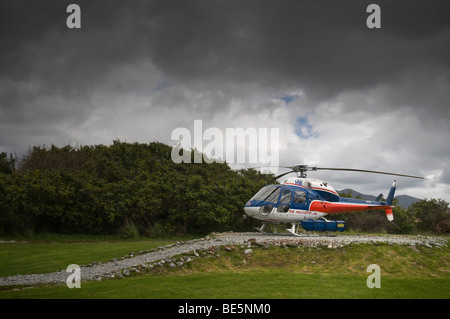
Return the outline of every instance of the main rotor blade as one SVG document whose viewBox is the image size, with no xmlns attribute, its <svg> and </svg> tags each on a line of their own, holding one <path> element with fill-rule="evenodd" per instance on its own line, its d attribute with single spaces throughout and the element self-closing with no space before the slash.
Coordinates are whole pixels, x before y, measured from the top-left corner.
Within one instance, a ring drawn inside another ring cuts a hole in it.
<svg viewBox="0 0 450 319">
<path fill-rule="evenodd" d="M 295 171 L 288 171 L 288 172 L 281 174 L 275 177 L 277 179 L 281 177 L 294 172 Z"/>
<path fill-rule="evenodd" d="M 377 171 L 367 170 L 358 169 L 344 168 L 317 168 L 317 170 L 326 170 L 345 171 L 349 171 L 362 172 L 373 173 L 391 175 L 398 176 L 407 177 L 411 178 L 424 179 L 424 177 L 409 175 L 393 173 Z"/>
</svg>

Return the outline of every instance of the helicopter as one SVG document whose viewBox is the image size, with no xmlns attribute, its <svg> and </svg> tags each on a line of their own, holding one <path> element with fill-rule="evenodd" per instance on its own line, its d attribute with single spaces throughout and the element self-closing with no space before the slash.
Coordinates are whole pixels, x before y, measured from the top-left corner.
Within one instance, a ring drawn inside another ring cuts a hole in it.
<svg viewBox="0 0 450 319">
<path fill-rule="evenodd" d="M 292 227 L 286 230 L 294 236 L 301 236 L 298 231 L 300 226 L 307 231 L 344 231 L 346 227 L 345 221 L 326 220 L 325 216 L 340 213 L 380 210 L 384 210 L 389 221 L 394 221 L 392 204 L 397 185 L 395 179 L 392 184 L 386 200 L 382 201 L 382 193 L 373 201 L 340 197 L 337 191 L 328 183 L 318 179 L 308 178 L 306 172 L 311 171 L 326 170 L 360 172 L 382 174 L 413 178 L 424 179 L 424 177 L 377 171 L 351 168 L 324 168 L 302 164 L 289 167 L 283 167 L 291 170 L 275 177 L 278 179 L 290 173 L 296 173 L 297 177 L 286 178 L 278 184 L 267 185 L 260 190 L 244 205 L 244 218 L 251 217 L 263 222 L 261 227 L 254 228 L 264 234 L 264 229 L 267 224 L 291 223 Z"/>
</svg>

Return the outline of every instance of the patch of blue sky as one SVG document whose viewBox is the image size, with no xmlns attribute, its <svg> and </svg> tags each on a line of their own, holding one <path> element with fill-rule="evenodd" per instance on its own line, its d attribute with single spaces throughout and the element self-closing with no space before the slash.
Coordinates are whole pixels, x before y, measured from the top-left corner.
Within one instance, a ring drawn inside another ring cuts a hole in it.
<svg viewBox="0 0 450 319">
<path fill-rule="evenodd" d="M 155 90 L 155 91 L 159 91 L 169 87 L 171 87 L 171 83 L 165 82 L 167 81 L 161 81 L 163 82 L 159 82 Z"/>
<path fill-rule="evenodd" d="M 319 133 L 315 132 L 312 125 L 309 122 L 307 117 L 306 116 L 304 117 L 299 117 L 296 119 L 295 132 L 297 136 L 304 139 L 315 138 L 319 137 Z"/>
<path fill-rule="evenodd" d="M 286 104 L 287 105 L 293 101 L 294 101 L 294 100 L 296 97 L 292 95 L 286 95 L 284 96 L 283 96 L 279 99 L 283 100 Z"/>
<path fill-rule="evenodd" d="M 280 99 L 284 101 L 287 104 L 285 105 L 289 105 L 292 102 L 297 99 L 302 95 L 295 93 L 293 94 L 287 94 L 281 97 Z"/>
</svg>

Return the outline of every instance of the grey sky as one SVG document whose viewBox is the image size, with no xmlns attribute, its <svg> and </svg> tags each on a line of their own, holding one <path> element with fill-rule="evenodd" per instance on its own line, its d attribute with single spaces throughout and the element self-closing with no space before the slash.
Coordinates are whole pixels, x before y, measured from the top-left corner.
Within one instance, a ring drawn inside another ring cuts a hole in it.
<svg viewBox="0 0 450 319">
<path fill-rule="evenodd" d="M 450 5 L 449 1 L 285 1 L 228 0 L 180 1 L 32 1 L 0 0 L 0 151 L 24 154 L 32 145 L 109 144 L 114 140 L 146 142 L 159 141 L 170 144 L 171 132 L 178 127 L 192 128 L 194 119 L 202 119 L 204 127 L 280 128 L 280 162 L 284 165 L 303 163 L 320 166 L 351 167 L 399 172 L 427 176 L 425 182 L 400 178 L 398 194 L 407 193 L 414 196 L 450 199 L 449 101 Z M 310 176 L 326 179 L 337 189 L 349 187 L 368 193 L 386 192 L 392 181 L 391 177 L 349 173 L 321 172 Z M 381 7 L 381 29 L 370 29 L 366 27 L 367 7 L 372 2 Z M 72 2 L 81 6 L 81 29 L 68 29 L 66 8 Z"/>
</svg>

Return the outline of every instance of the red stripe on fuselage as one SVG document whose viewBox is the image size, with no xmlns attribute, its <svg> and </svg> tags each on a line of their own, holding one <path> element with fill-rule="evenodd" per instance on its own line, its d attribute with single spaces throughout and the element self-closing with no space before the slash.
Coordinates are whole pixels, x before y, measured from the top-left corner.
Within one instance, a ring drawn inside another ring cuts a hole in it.
<svg viewBox="0 0 450 319">
<path fill-rule="evenodd" d="M 374 210 L 391 208 L 391 206 L 383 205 L 374 205 L 354 203 L 341 203 L 337 202 L 317 201 L 313 201 L 310 205 L 309 211 L 316 211 L 331 214 L 349 212 L 353 212 L 370 210 Z"/>
</svg>

